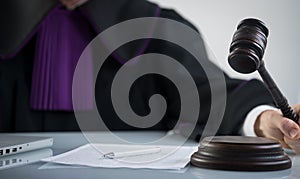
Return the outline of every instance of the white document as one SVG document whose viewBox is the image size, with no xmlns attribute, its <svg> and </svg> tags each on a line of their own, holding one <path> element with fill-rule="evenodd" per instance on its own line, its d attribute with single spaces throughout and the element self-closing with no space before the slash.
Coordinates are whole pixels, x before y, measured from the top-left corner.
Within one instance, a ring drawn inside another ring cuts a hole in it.
<svg viewBox="0 0 300 179">
<path fill-rule="evenodd" d="M 148 145 L 128 145 L 106 144 L 87 144 L 85 145 L 65 153 L 52 157 L 46 158 L 41 161 L 61 164 L 70 165 L 111 168 L 132 168 L 139 169 L 137 168 L 158 169 L 174 169 L 178 170 L 183 168 L 189 163 L 191 155 L 197 150 L 197 146 L 166 146 L 162 145 L 158 146 Z M 112 152 L 118 153 L 123 152 L 128 152 L 141 150 L 145 150 L 159 147 L 161 150 L 158 152 L 141 155 L 125 157 L 111 159 L 109 158 L 103 158 L 103 155 Z"/>
</svg>

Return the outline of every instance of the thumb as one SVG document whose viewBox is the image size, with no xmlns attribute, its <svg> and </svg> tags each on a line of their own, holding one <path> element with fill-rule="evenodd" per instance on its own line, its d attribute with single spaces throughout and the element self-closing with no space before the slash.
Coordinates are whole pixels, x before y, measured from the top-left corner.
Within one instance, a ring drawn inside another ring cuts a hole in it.
<svg viewBox="0 0 300 179">
<path fill-rule="evenodd" d="M 277 123 L 278 127 L 282 133 L 283 133 L 285 137 L 287 137 L 291 139 L 295 139 L 300 137 L 300 129 L 298 124 L 297 124 L 293 121 L 287 118 L 281 117 L 281 121 L 280 119 Z"/>
</svg>

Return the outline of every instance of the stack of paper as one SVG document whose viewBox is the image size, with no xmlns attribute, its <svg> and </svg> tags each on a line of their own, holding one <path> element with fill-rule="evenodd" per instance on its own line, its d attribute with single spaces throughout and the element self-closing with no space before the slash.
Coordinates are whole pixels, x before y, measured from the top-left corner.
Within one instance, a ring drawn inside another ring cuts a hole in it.
<svg viewBox="0 0 300 179">
<path fill-rule="evenodd" d="M 197 146 L 167 146 L 159 145 L 161 146 L 141 145 L 127 145 L 105 144 L 88 144 L 62 154 L 44 159 L 42 161 L 60 164 L 71 165 L 75 165 L 95 167 L 114 168 L 130 168 L 165 169 L 182 169 L 188 164 L 190 160 L 190 156 L 197 150 Z M 111 152 L 116 153 L 131 153 L 137 151 L 146 151 L 155 148 L 160 148 L 160 150 L 154 153 L 142 154 L 130 156 L 125 156 L 118 158 L 103 158 L 103 155 Z"/>
</svg>

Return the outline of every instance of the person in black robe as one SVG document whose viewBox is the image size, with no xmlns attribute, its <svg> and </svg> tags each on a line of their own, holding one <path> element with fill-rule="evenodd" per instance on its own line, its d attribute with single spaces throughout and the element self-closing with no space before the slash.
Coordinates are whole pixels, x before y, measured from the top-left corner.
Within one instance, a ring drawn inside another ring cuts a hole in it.
<svg viewBox="0 0 300 179">
<path fill-rule="evenodd" d="M 48 89 L 55 91 L 63 87 L 45 87 L 45 81 L 40 76 L 46 72 L 37 68 L 42 66 L 48 69 L 49 66 L 55 70 L 61 65 L 39 65 L 37 54 L 42 53 L 40 47 L 42 33 L 48 29 L 47 25 L 41 25 L 49 18 L 56 16 L 49 16 L 55 9 L 63 13 L 68 13 L 64 17 L 74 19 L 78 21 L 85 21 L 85 41 L 89 41 L 97 35 L 115 24 L 139 17 L 160 17 L 177 21 L 197 30 L 192 24 L 173 10 L 161 8 L 157 5 L 143 0 L 120 0 L 116 1 L 106 0 L 99 1 L 95 0 L 63 0 L 59 1 L 51 0 L 44 1 L 36 0 L 25 1 L 17 0 L 1 1 L 0 9 L 2 26 L 0 32 L 0 132 L 46 131 L 76 131 L 80 130 L 70 105 L 61 105 L 62 99 L 66 96 L 66 100 L 71 100 L 71 92 L 61 98 L 49 93 Z M 241 129 L 248 113 L 254 108 L 261 105 L 267 105 L 274 106 L 273 98 L 260 80 L 245 81 L 231 78 L 225 74 L 227 95 L 225 112 L 220 126 L 216 135 L 241 135 Z M 163 95 L 167 102 L 168 106 L 166 113 L 161 121 L 146 130 L 171 130 L 176 124 L 180 107 L 179 95 L 170 81 L 157 75 L 149 75 L 136 82 L 132 88 L 130 102 L 134 111 L 141 116 L 149 114 L 148 100 L 152 95 L 158 93 Z M 129 125 L 120 120 L 113 108 L 110 94 L 112 81 L 116 72 L 123 64 L 116 58 L 120 57 L 125 60 L 135 57 L 140 48 L 145 45 L 145 40 L 136 40 L 117 49 L 115 55 L 110 55 L 103 66 L 103 70 L 99 74 L 95 88 L 95 96 L 97 105 L 102 106 L 99 111 L 107 127 L 111 130 L 141 130 Z M 193 77 L 199 91 L 201 108 L 198 121 L 191 138 L 199 139 L 210 114 L 211 99 L 210 88 L 205 72 L 192 55 L 185 51 L 175 44 L 157 39 L 151 39 L 142 53 L 160 53 L 174 58 L 186 67 Z M 300 131 L 299 126 L 286 119 L 278 112 L 274 110 L 267 110 L 259 115 L 255 123 L 255 131 L 257 135 L 278 139 L 285 147 L 288 140 L 300 138 Z M 202 59 L 210 63 L 203 42 L 201 42 L 202 48 L 198 50 L 202 54 Z M 84 47 L 79 46 L 78 55 L 72 56 L 74 65 Z M 58 79 L 49 79 L 55 84 Z M 54 18 L 53 22 L 62 20 L 59 18 Z M 296 105 L 295 110 L 299 112 L 300 107 Z M 295 128 L 293 135 L 288 132 Z M 49 100 L 49 95 L 53 97 L 53 101 Z M 271 118 L 279 118 L 274 122 Z M 71 82 L 70 77 L 66 85 Z M 215 70 L 221 70 L 215 66 Z M 55 28 L 59 31 L 60 27 Z M 48 98 L 43 100 L 39 98 Z"/>
</svg>

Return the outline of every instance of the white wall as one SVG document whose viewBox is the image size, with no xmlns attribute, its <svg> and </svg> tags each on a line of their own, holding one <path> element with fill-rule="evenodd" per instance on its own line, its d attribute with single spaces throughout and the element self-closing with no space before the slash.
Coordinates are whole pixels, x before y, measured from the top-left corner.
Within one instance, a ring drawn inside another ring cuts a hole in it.
<svg viewBox="0 0 300 179">
<path fill-rule="evenodd" d="M 173 8 L 183 16 L 194 24 L 201 32 L 206 42 L 209 49 L 212 53 L 211 60 L 215 61 L 223 69 L 232 77 L 244 78 L 260 77 L 257 73 L 246 75 L 239 74 L 231 69 L 227 63 L 228 49 L 234 32 L 238 23 L 243 19 L 247 17 L 254 17 L 260 19 L 265 22 L 270 32 L 268 39 L 268 43 L 264 58 L 265 63 L 268 70 L 271 74 L 281 90 L 288 99 L 291 104 L 300 103 L 300 74 L 299 70 L 300 64 L 300 1 L 298 0 L 222 0 L 149 0 L 159 4 L 164 7 Z"/>
</svg>

